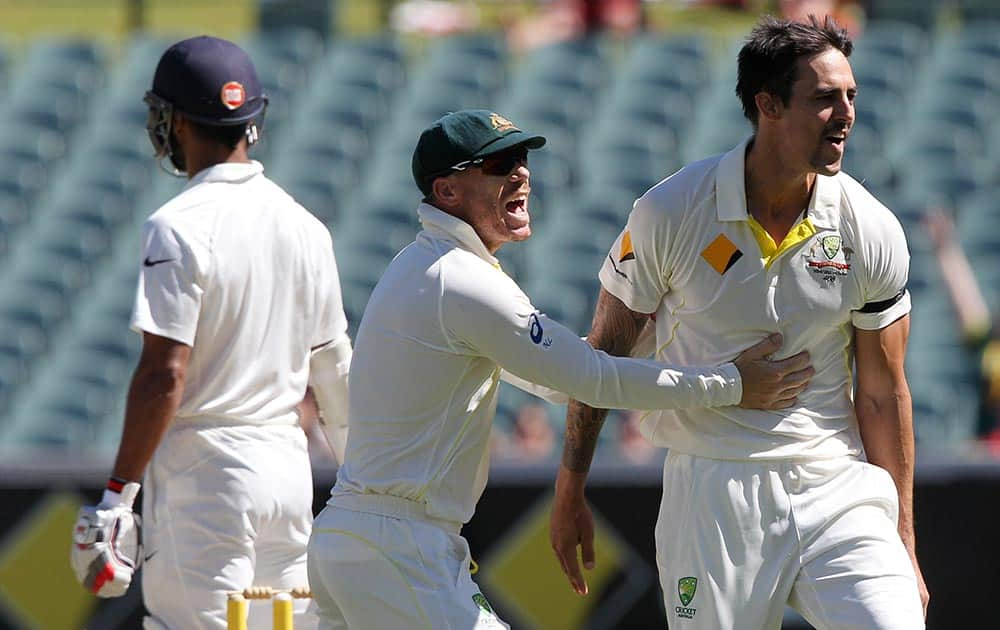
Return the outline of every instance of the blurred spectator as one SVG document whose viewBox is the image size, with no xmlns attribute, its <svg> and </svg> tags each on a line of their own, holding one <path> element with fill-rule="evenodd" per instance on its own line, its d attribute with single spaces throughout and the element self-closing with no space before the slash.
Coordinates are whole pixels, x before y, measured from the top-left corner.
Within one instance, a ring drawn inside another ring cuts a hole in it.
<svg viewBox="0 0 1000 630">
<path fill-rule="evenodd" d="M 931 239 L 949 297 L 956 313 L 961 333 L 972 362 L 978 367 L 980 383 L 980 410 L 978 428 L 980 436 L 984 436 L 991 451 L 995 456 L 1000 457 L 1000 329 L 994 323 L 980 287 L 961 244 L 955 235 L 953 221 L 947 213 L 939 209 L 931 209 L 924 218 L 924 226 Z"/>
<path fill-rule="evenodd" d="M 556 443 L 556 436 L 548 417 L 547 408 L 542 404 L 529 403 L 521 407 L 515 416 L 510 454 L 512 459 L 524 462 L 538 462 L 548 460 L 553 455 Z"/>
<path fill-rule="evenodd" d="M 538 14 L 516 20 L 508 30 L 508 42 L 512 51 L 524 51 L 597 32 L 604 32 L 627 37 L 645 26 L 645 19 L 641 0 L 549 0 Z"/>
<path fill-rule="evenodd" d="M 653 461 L 656 456 L 664 454 L 662 450 L 654 446 L 641 435 L 640 424 L 643 415 L 648 412 L 633 410 L 621 413 L 619 421 L 616 448 L 619 455 L 623 460 L 636 464 L 644 464 Z"/>
<path fill-rule="evenodd" d="M 390 23 L 393 29 L 402 32 L 436 36 L 440 36 L 470 31 L 478 27 L 480 20 L 479 11 L 473 2 L 451 2 L 440 0 L 409 0 L 395 5 L 390 14 Z"/>
<path fill-rule="evenodd" d="M 847 30 L 851 37 L 856 39 L 861 33 L 863 10 L 857 3 L 849 0 L 778 0 L 779 14 L 786 19 L 799 22 L 807 22 L 810 15 L 814 15 L 821 20 L 826 16 L 830 16 L 843 28 Z"/>
</svg>

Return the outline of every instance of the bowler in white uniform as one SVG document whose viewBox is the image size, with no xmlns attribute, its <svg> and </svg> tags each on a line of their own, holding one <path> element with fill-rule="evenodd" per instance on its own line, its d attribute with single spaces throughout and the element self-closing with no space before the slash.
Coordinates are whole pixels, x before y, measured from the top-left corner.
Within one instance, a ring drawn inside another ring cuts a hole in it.
<svg viewBox="0 0 1000 630">
<path fill-rule="evenodd" d="M 75 534 L 74 562 L 85 585 L 101 597 L 124 594 L 138 559 L 123 552 L 123 533 L 130 528 L 132 503 L 145 472 L 143 511 L 145 628 L 178 630 L 226 628 L 226 593 L 257 585 L 280 589 L 308 586 L 305 552 L 312 520 L 312 480 L 305 435 L 298 424 L 297 407 L 311 382 L 336 442 L 346 424 L 347 376 L 351 350 L 330 234 L 324 225 L 264 175 L 262 165 L 247 158 L 267 103 L 249 56 L 233 43 L 212 37 L 196 37 L 170 46 L 161 59 L 145 101 L 150 109 L 148 129 L 159 159 L 168 158 L 177 173 L 190 177 L 184 191 L 152 214 L 142 228 L 138 290 L 131 325 L 143 335 L 143 350 L 129 390 L 124 430 L 108 490 L 98 508 L 84 508 Z M 250 627 L 271 628 L 270 606 L 251 606 Z M 303 617 L 308 601 L 297 600 L 297 629 L 315 626 L 315 616 Z"/>
<path fill-rule="evenodd" d="M 763 358 L 781 345 L 772 337 L 714 367 L 671 369 L 657 362 L 614 358 L 591 347 L 566 328 L 537 311 L 515 282 L 504 273 L 493 255 L 502 244 L 530 237 L 528 151 L 543 146 L 545 139 L 522 131 L 501 115 L 483 110 L 466 110 L 444 116 L 421 134 L 413 158 L 413 175 L 426 200 L 416 209 L 424 229 L 391 263 L 371 295 L 359 329 L 351 370 L 350 415 L 346 457 L 326 508 L 318 515 L 309 547 L 310 582 L 324 628 L 367 630 L 506 628 L 470 577 L 470 551 L 459 530 L 472 516 L 487 479 L 489 437 L 499 381 L 503 378 L 553 398 L 558 390 L 600 405 L 628 408 L 726 407 L 741 404 L 769 409 L 790 404 L 812 375 L 805 353 L 777 363 Z"/>
<path fill-rule="evenodd" d="M 786 343 L 777 356 L 808 349 L 816 374 L 796 405 L 786 409 L 692 408 L 648 413 L 640 429 L 653 444 L 670 449 L 665 463 L 663 496 L 655 533 L 658 567 L 670 629 L 778 629 L 787 602 L 817 628 L 901 630 L 922 629 L 927 596 L 915 554 L 911 502 L 914 453 L 910 397 L 903 367 L 911 306 L 906 287 L 909 257 L 902 228 L 893 214 L 839 167 L 853 122 L 856 87 L 850 65 L 851 41 L 832 21 L 800 24 L 764 17 L 740 52 L 738 92 L 755 134 L 724 155 L 693 163 L 653 187 L 639 199 L 599 275 L 603 287 L 590 341 L 607 351 L 626 354 L 651 313 L 656 319 L 657 359 L 680 365 L 720 362 L 765 332 L 780 331 Z M 588 521 L 582 490 L 603 412 L 571 402 L 552 526 L 553 543 L 577 592 L 587 590 L 576 560 L 578 540 L 583 540 L 585 565 L 593 562 L 592 537 L 579 523 Z"/>
</svg>

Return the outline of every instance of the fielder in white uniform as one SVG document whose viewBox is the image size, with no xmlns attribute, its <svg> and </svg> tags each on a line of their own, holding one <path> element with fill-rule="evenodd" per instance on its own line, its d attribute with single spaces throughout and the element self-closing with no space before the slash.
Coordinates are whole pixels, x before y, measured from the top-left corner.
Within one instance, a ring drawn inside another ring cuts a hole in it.
<svg viewBox="0 0 1000 630">
<path fill-rule="evenodd" d="M 717 362 L 721 367 L 670 369 L 656 362 L 614 358 L 595 350 L 570 331 L 536 310 L 514 281 L 501 270 L 494 253 L 503 244 L 530 236 L 528 150 L 540 147 L 545 139 L 521 131 L 501 115 L 479 109 L 448 114 L 422 133 L 413 158 L 414 177 L 426 198 L 417 211 L 424 230 L 391 263 L 373 292 L 360 325 L 351 371 L 356 375 L 350 391 L 350 427 L 346 458 L 327 506 L 317 518 L 309 548 L 309 577 L 325 628 L 370 630 L 505 628 L 470 577 L 470 549 L 459 531 L 472 515 L 487 480 L 489 437 L 500 379 L 540 384 L 535 391 L 559 390 L 598 404 L 625 408 L 714 407 L 744 404 L 770 408 L 788 404 L 813 374 L 802 354 L 783 362 L 747 361 L 778 349 L 773 339 L 736 358 Z"/>
<path fill-rule="evenodd" d="M 794 407 L 781 411 L 728 408 L 685 409 L 650 413 L 642 420 L 642 433 L 657 446 L 669 447 L 656 535 L 657 561 L 670 629 L 778 629 L 787 602 L 819 629 L 922 629 L 927 596 L 914 551 L 911 503 L 914 446 L 909 393 L 903 369 L 910 303 L 906 288 L 909 258 L 903 232 L 894 215 L 840 168 L 846 138 L 853 124 L 856 86 L 847 58 L 853 48 L 845 32 L 831 22 L 799 24 L 764 17 L 740 53 L 738 93 L 756 133 L 727 154 L 694 163 L 656 185 L 637 201 L 600 274 L 603 288 L 591 338 L 597 348 L 627 353 L 639 327 L 655 316 L 658 359 L 679 364 L 712 364 L 769 330 L 783 333 L 786 344 L 780 354 L 808 349 L 817 373 Z M 593 566 L 592 536 L 577 524 L 585 512 L 583 487 L 603 413 L 572 402 L 552 528 L 553 544 L 578 592 L 586 589 L 576 561 L 577 539 L 584 538 L 584 564 Z"/>
<path fill-rule="evenodd" d="M 310 382 L 332 428 L 346 426 L 347 369 L 351 351 L 330 234 L 323 224 L 263 175 L 262 165 L 246 156 L 267 105 L 250 58 L 232 42 L 202 36 L 177 43 L 163 54 L 146 100 L 151 112 L 148 127 L 158 158 L 168 157 L 177 171 L 190 176 L 184 191 L 152 214 L 143 227 L 141 241 L 142 265 L 131 327 L 143 334 L 143 350 L 130 387 L 123 435 L 108 491 L 98 508 L 83 508 L 76 530 L 73 560 L 83 583 L 101 597 L 124 594 L 139 561 L 124 535 L 132 526 L 131 506 L 145 472 L 143 514 L 145 627 L 173 629 L 226 628 L 226 593 L 257 585 L 286 588 L 308 586 L 305 552 L 312 521 L 311 468 L 296 409 Z M 257 615 L 251 606 L 250 627 L 270 628 L 270 607 L 261 606 Z M 300 621 L 308 601 L 297 601 Z M 344 436 L 333 430 L 334 443 Z"/>
</svg>

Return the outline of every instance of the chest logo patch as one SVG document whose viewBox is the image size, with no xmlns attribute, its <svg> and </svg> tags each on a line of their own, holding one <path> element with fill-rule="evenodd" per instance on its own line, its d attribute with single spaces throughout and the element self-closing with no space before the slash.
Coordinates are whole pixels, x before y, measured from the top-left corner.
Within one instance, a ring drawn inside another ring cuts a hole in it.
<svg viewBox="0 0 1000 630">
<path fill-rule="evenodd" d="M 807 270 L 824 286 L 834 286 L 845 276 L 849 273 L 854 252 L 852 248 L 843 245 L 842 237 L 838 235 L 826 235 L 817 239 L 806 253 L 805 260 Z"/>
<path fill-rule="evenodd" d="M 719 234 L 701 253 L 702 258 L 706 260 L 712 268 L 716 270 L 720 275 L 726 273 L 744 255 L 730 239 L 723 234 Z"/>
<path fill-rule="evenodd" d="M 840 250 L 841 242 L 841 237 L 838 235 L 830 235 L 828 236 L 824 236 L 821 240 L 821 244 L 824 252 L 828 260 L 833 260 Z"/>
</svg>

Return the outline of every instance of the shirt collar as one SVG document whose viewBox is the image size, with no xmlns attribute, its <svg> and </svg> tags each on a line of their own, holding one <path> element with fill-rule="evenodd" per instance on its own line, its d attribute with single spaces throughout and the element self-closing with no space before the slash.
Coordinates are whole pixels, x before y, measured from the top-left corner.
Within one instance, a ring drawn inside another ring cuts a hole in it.
<svg viewBox="0 0 1000 630">
<path fill-rule="evenodd" d="M 191 178 L 185 188 L 189 188 L 202 183 L 217 182 L 238 183 L 263 173 L 263 167 L 260 162 L 253 160 L 249 162 L 223 162 L 204 169 Z"/>
<path fill-rule="evenodd" d="M 737 146 L 722 157 L 717 168 L 716 181 L 717 216 L 720 221 L 746 221 L 748 216 L 746 201 L 745 174 L 745 159 L 747 147 L 753 136 L 749 136 Z M 834 177 L 817 174 L 813 192 L 806 214 L 816 228 L 829 229 L 837 229 L 839 225 L 839 215 L 837 211 L 840 199 L 840 188 Z"/>
<path fill-rule="evenodd" d="M 470 224 L 427 203 L 421 203 L 417 209 L 419 219 L 425 231 L 435 236 L 456 242 L 462 248 L 476 255 L 494 266 L 499 266 L 498 260 L 489 251 Z"/>
</svg>

